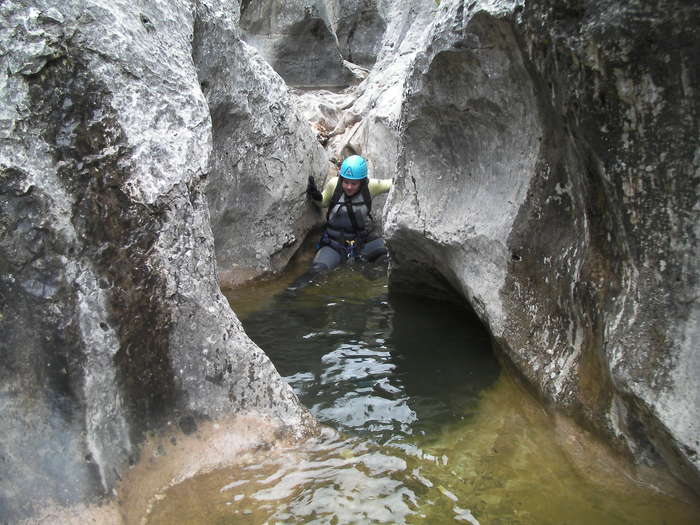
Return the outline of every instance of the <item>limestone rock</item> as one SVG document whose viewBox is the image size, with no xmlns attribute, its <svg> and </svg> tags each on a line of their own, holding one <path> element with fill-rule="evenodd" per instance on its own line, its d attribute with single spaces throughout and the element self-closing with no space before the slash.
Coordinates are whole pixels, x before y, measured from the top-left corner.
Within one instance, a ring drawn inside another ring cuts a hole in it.
<svg viewBox="0 0 700 525">
<path fill-rule="evenodd" d="M 236 2 L 167 2 L 138 4 L 122 1 L 64 2 L 3 2 L 2 6 L 0 74 L 0 298 L 0 454 L 3 470 L 0 482 L 0 522 L 15 521 L 50 501 L 63 505 L 95 500 L 111 492 L 122 470 L 136 458 L 143 434 L 173 419 L 192 429 L 195 418 L 257 412 L 301 435 L 313 426 L 311 418 L 259 348 L 248 339 L 217 285 L 213 241 L 204 191 L 212 153 L 212 121 L 193 60 L 193 41 L 205 49 L 218 24 L 226 31 L 239 9 Z M 246 59 L 234 42 L 218 51 L 232 60 Z M 207 31 L 202 31 L 200 13 L 206 16 Z M 213 37 L 212 47 L 229 44 Z"/>
<path fill-rule="evenodd" d="M 367 67 L 373 66 L 380 51 L 387 25 L 388 8 L 392 2 L 377 0 L 329 0 L 333 17 L 333 29 L 338 41 L 340 51 L 344 59 L 352 63 Z"/>
<path fill-rule="evenodd" d="M 250 0 L 242 3 L 240 24 L 247 42 L 259 50 L 262 56 L 290 86 L 336 87 L 349 85 L 354 78 L 351 72 L 344 66 L 337 39 L 332 29 L 332 17 L 324 0 Z"/>
<path fill-rule="evenodd" d="M 239 39 L 239 31 L 231 21 L 225 26 L 208 18 L 213 15 L 205 8 L 200 8 L 193 53 L 199 79 L 211 113 L 213 141 L 213 150 L 208 167 L 209 179 L 206 190 L 221 282 L 223 286 L 236 285 L 259 276 L 280 271 L 287 263 L 306 236 L 310 228 L 320 220 L 320 215 L 307 201 L 305 193 L 308 176 L 318 177 L 325 172 L 327 165 L 326 155 L 316 139 L 308 122 L 302 119 L 285 84 L 255 50 Z"/>
<path fill-rule="evenodd" d="M 517 370 L 548 400 L 594 428 L 643 464 L 666 464 L 681 478 L 700 492 L 700 359 L 698 355 L 698 257 L 699 97 L 695 50 L 699 48 L 700 7 L 684 1 L 662 0 L 654 3 L 580 2 L 442 2 L 431 25 L 429 43 L 412 58 L 401 111 L 396 184 L 389 201 L 387 221 L 394 285 L 419 285 L 431 290 L 455 289 L 474 307 Z"/>
<path fill-rule="evenodd" d="M 381 3 L 387 26 L 376 61 L 367 78 L 358 86 L 345 92 L 345 98 L 336 103 L 336 108 L 340 109 L 340 116 L 334 123 L 328 148 L 333 153 L 337 155 L 345 144 L 352 144 L 368 159 L 371 176 L 379 178 L 391 178 L 395 172 L 400 132 L 399 126 L 405 81 L 417 53 L 425 49 L 430 36 L 436 8 L 435 3 L 419 0 L 400 2 L 385 2 Z"/>
<path fill-rule="evenodd" d="M 431 26 L 437 8 L 435 3 L 421 0 L 399 1 L 329 3 L 336 22 L 336 31 L 341 32 L 342 20 L 353 20 L 349 9 L 354 5 L 356 17 L 370 6 L 387 22 L 387 27 L 381 38 L 376 60 L 366 79 L 357 86 L 352 86 L 340 92 L 331 92 L 327 90 L 306 90 L 298 92 L 299 104 L 305 116 L 326 140 L 326 148 L 332 158 L 340 159 L 343 148 L 348 144 L 368 159 L 369 176 L 376 178 L 394 178 L 399 145 L 401 108 L 403 99 L 404 82 L 416 56 L 427 46 L 431 33 Z M 381 196 L 373 205 L 373 214 L 382 229 L 382 209 L 385 197 Z"/>
</svg>

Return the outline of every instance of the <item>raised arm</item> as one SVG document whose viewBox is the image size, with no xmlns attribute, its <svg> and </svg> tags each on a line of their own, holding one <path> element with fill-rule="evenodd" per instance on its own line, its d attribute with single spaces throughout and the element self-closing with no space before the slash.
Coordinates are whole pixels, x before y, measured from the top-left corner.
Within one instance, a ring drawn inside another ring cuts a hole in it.
<svg viewBox="0 0 700 525">
<path fill-rule="evenodd" d="M 319 205 L 322 207 L 327 207 L 330 203 L 337 184 L 338 184 L 338 177 L 332 177 L 326 181 L 322 193 L 322 199 Z"/>
<path fill-rule="evenodd" d="M 392 179 L 370 179 L 368 186 L 369 191 L 371 196 L 373 197 L 380 194 L 388 192 L 392 186 Z"/>
</svg>

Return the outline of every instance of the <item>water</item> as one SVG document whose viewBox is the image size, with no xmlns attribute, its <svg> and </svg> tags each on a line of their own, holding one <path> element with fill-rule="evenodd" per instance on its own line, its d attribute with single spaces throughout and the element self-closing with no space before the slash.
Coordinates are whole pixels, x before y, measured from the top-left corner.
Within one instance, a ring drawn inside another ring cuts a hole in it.
<svg viewBox="0 0 700 525">
<path fill-rule="evenodd" d="M 453 305 L 388 294 L 385 267 L 347 267 L 336 270 L 313 285 L 290 295 L 282 291 L 290 279 L 233 292 L 230 299 L 251 338 L 266 352 L 306 406 L 327 428 L 321 436 L 297 448 L 245 456 L 238 465 L 190 479 L 164 492 L 152 511 L 147 522 L 204 524 L 343 523 L 617 524 L 670 524 L 699 523 L 697 509 L 629 481 L 629 473 L 601 447 L 562 420 L 550 416 L 498 367 L 486 333 L 472 314 Z"/>
<path fill-rule="evenodd" d="M 353 269 L 334 272 L 322 285 L 309 287 L 297 294 L 277 300 L 265 310 L 251 314 L 243 320 L 246 330 L 257 344 L 265 349 L 280 373 L 293 387 L 302 402 L 321 421 L 342 432 L 369 437 L 380 443 L 430 432 L 437 426 L 466 418 L 475 407 L 479 392 L 497 380 L 499 367 L 490 348 L 488 336 L 475 317 L 446 303 L 418 302 L 411 298 L 387 296 L 386 272 L 384 267 L 370 267 L 370 273 Z"/>
</svg>

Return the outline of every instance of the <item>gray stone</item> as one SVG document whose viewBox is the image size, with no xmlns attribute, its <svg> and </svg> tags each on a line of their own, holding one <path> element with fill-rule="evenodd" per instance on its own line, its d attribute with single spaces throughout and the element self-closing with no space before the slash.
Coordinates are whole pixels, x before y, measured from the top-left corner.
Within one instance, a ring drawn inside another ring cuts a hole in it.
<svg viewBox="0 0 700 525">
<path fill-rule="evenodd" d="M 379 53 L 387 25 L 386 16 L 389 2 L 378 0 L 329 0 L 328 4 L 333 15 L 333 29 L 338 41 L 341 54 L 345 60 L 366 67 L 371 67 L 375 62 Z"/>
<path fill-rule="evenodd" d="M 435 293 L 457 290 L 476 310 L 515 369 L 549 402 L 578 418 L 641 463 L 668 466 L 684 481 L 700 492 L 700 362 L 695 345 L 698 340 L 698 134 L 699 81 L 696 69 L 700 6 L 669 0 L 655 3 L 579 2 L 442 2 L 431 27 L 428 45 L 414 55 L 405 86 L 399 129 L 396 184 L 388 202 L 387 228 L 392 257 L 392 283 Z"/>
<path fill-rule="evenodd" d="M 697 50 L 700 7 L 678 0 L 617 2 L 372 0 L 285 2 L 265 0 L 141 3 L 32 1 L 2 2 L 0 74 L 0 348 L 0 521 L 14 521 L 50 501 L 62 505 L 97 500 L 109 494 L 146 434 L 170 421 L 193 433 L 203 419 L 258 412 L 301 437 L 315 425 L 259 348 L 248 339 L 219 289 L 216 273 L 232 284 L 281 269 L 318 216 L 303 195 L 307 175 L 323 176 L 329 166 L 305 121 L 310 121 L 333 158 L 349 143 L 369 159 L 371 177 L 396 179 L 384 215 L 392 257 L 391 285 L 432 294 L 453 294 L 470 303 L 490 330 L 505 359 L 550 404 L 569 413 L 640 463 L 668 465 L 680 478 L 700 492 L 700 359 L 698 355 L 698 179 L 700 175 Z M 264 59 L 291 85 L 349 87 L 341 92 L 301 90 L 292 95 Z M 373 68 L 367 73 L 347 63 L 347 59 Z M 260 53 L 240 40 L 239 17 L 245 37 Z"/>
<path fill-rule="evenodd" d="M 309 121 L 326 143 L 330 158 L 341 159 L 343 147 L 350 145 L 368 160 L 370 178 L 394 178 L 399 144 L 399 126 L 405 79 L 417 53 L 424 49 L 431 34 L 431 23 L 435 17 L 436 5 L 432 2 L 413 0 L 403 2 L 383 1 L 372 3 L 388 25 L 382 37 L 375 64 L 364 81 L 340 92 L 325 90 L 307 90 L 296 92 L 305 118 Z M 340 27 L 339 17 L 345 12 L 351 18 L 350 7 L 354 6 L 360 13 L 366 4 L 360 1 L 344 3 L 329 2 L 338 32 Z M 373 214 L 382 228 L 382 212 L 385 196 L 380 196 L 373 205 Z"/>
<path fill-rule="evenodd" d="M 218 287 L 208 208 L 204 193 L 212 155 L 212 120 L 193 60 L 193 41 L 202 48 L 215 47 L 224 59 L 247 60 L 236 40 L 222 41 L 214 36 L 229 29 L 239 7 L 235 2 L 149 3 L 136 6 L 131 2 L 9 2 L 1 4 L 0 40 L 5 51 L 0 58 L 0 318 L 0 463 L 0 522 L 14 522 L 46 504 L 68 505 L 93 501 L 110 494 L 124 469 L 138 457 L 138 446 L 146 434 L 169 421 L 188 421 L 247 413 L 262 414 L 299 437 L 312 431 L 315 423 L 260 349 L 249 340 Z M 222 69 L 237 67 L 221 60 Z"/>
<path fill-rule="evenodd" d="M 255 47 L 263 57 L 284 79 L 290 86 L 327 87 L 345 87 L 353 81 L 354 77 L 349 69 L 345 67 L 336 36 L 332 30 L 332 20 L 325 0 L 252 0 L 242 4 L 240 25 L 243 31 L 245 40 Z"/>
<path fill-rule="evenodd" d="M 207 193 L 221 284 L 225 286 L 235 285 L 262 275 L 278 272 L 286 265 L 313 225 L 319 221 L 319 214 L 306 203 L 305 192 L 308 177 L 324 173 L 327 163 L 326 156 L 308 124 L 299 114 L 283 81 L 253 49 L 239 39 L 239 33 L 231 19 L 225 27 L 215 19 L 211 23 L 209 10 L 200 7 L 193 53 L 201 86 L 210 110 L 213 139 L 213 149 L 208 169 L 209 177 Z"/>
</svg>

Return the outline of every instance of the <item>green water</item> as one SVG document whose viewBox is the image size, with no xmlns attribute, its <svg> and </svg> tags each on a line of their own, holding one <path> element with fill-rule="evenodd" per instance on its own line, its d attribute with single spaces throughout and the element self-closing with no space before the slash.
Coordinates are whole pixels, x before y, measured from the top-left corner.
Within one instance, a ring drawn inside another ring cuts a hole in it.
<svg viewBox="0 0 700 525">
<path fill-rule="evenodd" d="M 490 348 L 488 336 L 472 314 L 451 305 L 388 294 L 385 267 L 346 267 L 295 293 L 283 293 L 290 278 L 232 292 L 229 298 L 252 339 L 266 352 L 306 406 L 327 427 L 322 436 L 294 449 L 247 456 L 239 465 L 189 479 L 164 493 L 150 514 L 148 523 L 235 524 L 310 523 L 337 524 L 349 523 L 610 524 L 700 524 L 697 509 L 631 481 L 625 469 L 575 431 L 549 416 L 499 367 Z"/>
</svg>

